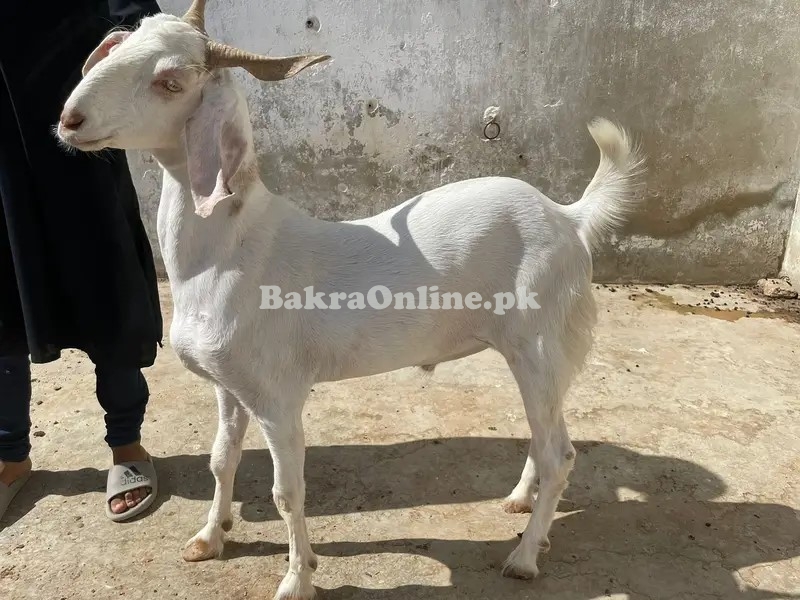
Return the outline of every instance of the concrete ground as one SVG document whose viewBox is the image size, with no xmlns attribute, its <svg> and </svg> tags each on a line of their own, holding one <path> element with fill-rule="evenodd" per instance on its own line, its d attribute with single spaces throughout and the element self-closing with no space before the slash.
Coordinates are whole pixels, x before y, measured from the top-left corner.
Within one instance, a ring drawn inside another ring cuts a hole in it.
<svg viewBox="0 0 800 600">
<path fill-rule="evenodd" d="M 321 560 L 315 580 L 322 599 L 524 600 L 655 599 L 761 600 L 800 597 L 800 407 L 797 394 L 800 335 L 797 300 L 765 306 L 743 290 L 680 287 L 597 286 L 601 315 L 590 363 L 569 393 L 567 419 L 579 457 L 551 533 L 552 551 L 541 560 L 541 576 L 531 583 L 500 578 L 499 565 L 517 542 L 528 516 L 504 514 L 499 500 L 513 488 L 523 465 L 529 432 L 514 382 L 500 357 L 489 352 L 439 367 L 431 379 L 409 370 L 354 381 L 317 386 L 307 407 L 307 509 L 311 540 Z M 254 426 L 249 433 L 235 491 L 235 524 L 222 560 L 191 564 L 181 560 L 182 545 L 203 525 L 214 486 L 206 464 L 217 421 L 212 388 L 183 369 L 168 344 L 147 374 L 153 394 L 143 433 L 146 445 L 156 457 L 162 492 L 154 512 L 131 524 L 112 524 L 102 513 L 103 491 L 109 454 L 103 445 L 102 414 L 94 398 L 91 363 L 77 351 L 54 364 L 34 366 L 34 461 L 37 472 L 7 513 L 0 536 L 0 596 L 3 600 L 127 598 L 243 599 L 271 597 L 286 569 L 287 533 L 270 499 L 271 463 Z M 166 323 L 170 323 L 168 293 L 164 288 Z"/>
</svg>

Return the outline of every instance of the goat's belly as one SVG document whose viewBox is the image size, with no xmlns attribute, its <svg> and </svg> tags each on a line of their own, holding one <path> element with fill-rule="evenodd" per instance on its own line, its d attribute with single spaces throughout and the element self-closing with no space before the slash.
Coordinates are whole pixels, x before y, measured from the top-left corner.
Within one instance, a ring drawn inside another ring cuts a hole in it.
<svg viewBox="0 0 800 600">
<path fill-rule="evenodd" d="M 475 339 L 471 339 L 450 348 L 444 352 L 436 352 L 432 353 L 427 349 L 411 347 L 402 352 L 357 352 L 338 354 L 341 358 L 323 364 L 318 377 L 318 381 L 337 381 L 380 374 L 415 366 L 423 366 L 430 367 L 437 364 L 465 357 L 482 351 L 489 347 L 485 342 Z"/>
</svg>

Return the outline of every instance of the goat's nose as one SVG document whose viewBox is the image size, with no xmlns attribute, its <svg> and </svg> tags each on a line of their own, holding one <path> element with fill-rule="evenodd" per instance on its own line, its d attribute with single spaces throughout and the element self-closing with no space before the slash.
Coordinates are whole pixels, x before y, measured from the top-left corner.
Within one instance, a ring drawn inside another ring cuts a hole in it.
<svg viewBox="0 0 800 600">
<path fill-rule="evenodd" d="M 85 117 L 79 112 L 75 110 L 66 110 L 61 114 L 60 121 L 62 127 L 68 130 L 74 131 L 78 130 L 85 120 Z"/>
</svg>

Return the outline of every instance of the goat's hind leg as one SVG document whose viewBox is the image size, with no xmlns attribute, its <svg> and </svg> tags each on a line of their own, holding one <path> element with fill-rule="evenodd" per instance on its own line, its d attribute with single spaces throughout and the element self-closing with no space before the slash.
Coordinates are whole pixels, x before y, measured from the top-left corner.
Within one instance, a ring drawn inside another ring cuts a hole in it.
<svg viewBox="0 0 800 600">
<path fill-rule="evenodd" d="M 504 510 L 508 513 L 531 513 L 534 500 L 534 496 L 538 490 L 539 480 L 535 466 L 535 450 L 533 441 L 531 441 L 528 451 L 524 468 L 519 481 L 512 491 L 503 503 Z"/>
<path fill-rule="evenodd" d="M 517 493 L 522 501 L 532 497 L 535 479 L 539 480 L 538 493 L 529 521 L 518 546 L 509 556 L 503 566 L 503 576 L 530 579 L 538 574 L 537 559 L 540 552 L 548 552 L 550 545 L 548 535 L 561 494 L 568 484 L 568 477 L 574 463 L 575 452 L 568 435 L 562 412 L 562 400 L 569 383 L 568 369 L 559 369 L 560 361 L 551 348 L 546 351 L 540 346 L 532 343 L 523 351 L 516 351 L 507 359 L 520 389 L 532 434 L 531 446 L 523 475 L 512 496 Z M 532 468 L 535 462 L 536 476 Z"/>
<path fill-rule="evenodd" d="M 241 457 L 243 440 L 249 421 L 248 413 L 235 396 L 219 385 L 216 388 L 219 413 L 219 423 L 211 455 L 210 467 L 215 479 L 215 491 L 207 523 L 184 547 L 183 558 L 187 561 L 193 562 L 215 558 L 221 555 L 224 544 L 224 533 L 232 528 L 232 516 L 231 509 L 234 479 Z"/>
</svg>

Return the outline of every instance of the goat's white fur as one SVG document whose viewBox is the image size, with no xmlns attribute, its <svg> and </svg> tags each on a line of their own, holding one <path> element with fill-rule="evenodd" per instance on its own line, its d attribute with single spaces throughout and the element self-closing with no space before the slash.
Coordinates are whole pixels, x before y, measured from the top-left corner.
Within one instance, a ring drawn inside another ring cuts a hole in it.
<svg viewBox="0 0 800 600">
<path fill-rule="evenodd" d="M 636 205 L 632 190 L 642 160 L 622 130 L 606 120 L 594 121 L 589 130 L 601 150 L 600 166 L 580 202 L 563 207 L 522 181 L 497 176 L 463 181 L 428 191 L 372 218 L 348 222 L 323 222 L 307 215 L 268 191 L 259 178 L 246 102 L 226 72 L 185 74 L 183 95 L 177 99 L 150 98 L 149 79 L 164 66 L 198 64 L 202 59 L 202 36 L 173 17 L 162 15 L 147 19 L 116 50 L 93 67 L 65 104 L 87 116 L 79 133 L 60 132 L 63 139 L 79 148 L 93 149 L 91 140 L 108 138 L 102 145 L 125 148 L 150 148 L 165 171 L 158 217 L 158 235 L 175 302 L 169 339 L 187 368 L 214 383 L 219 406 L 219 425 L 210 463 L 217 484 L 207 523 L 188 543 L 183 555 L 190 561 L 219 556 L 231 521 L 232 486 L 250 416 L 262 429 L 274 461 L 274 500 L 289 530 L 289 569 L 275 597 L 307 600 L 315 594 L 311 578 L 317 563 L 306 533 L 302 408 L 313 383 L 351 378 L 413 366 L 427 367 L 492 348 L 504 355 L 517 381 L 533 435 L 522 477 L 506 501 L 507 511 L 534 511 L 521 540 L 502 568 L 504 575 L 525 578 L 537 575 L 537 555 L 549 547 L 548 532 L 575 456 L 562 413 L 562 401 L 572 376 L 580 369 L 591 343 L 596 310 L 591 291 L 592 269 L 591 248 Z M 278 285 L 284 294 L 312 286 L 315 292 L 362 292 L 381 284 L 396 293 L 437 285 L 441 292 L 478 293 L 484 298 L 523 287 L 538 293 L 539 310 L 510 310 L 501 316 L 489 310 L 347 310 L 259 310 L 262 285 Z M 225 123 L 240 135 L 242 159 L 237 175 L 229 182 L 233 196 L 222 200 L 206 219 L 196 215 L 188 166 L 194 152 L 204 153 L 205 163 L 222 152 L 213 136 L 204 148 L 183 147 L 192 114 L 209 120 L 194 125 L 218 132 L 220 108 L 227 103 L 236 110 Z"/>
</svg>

